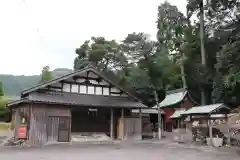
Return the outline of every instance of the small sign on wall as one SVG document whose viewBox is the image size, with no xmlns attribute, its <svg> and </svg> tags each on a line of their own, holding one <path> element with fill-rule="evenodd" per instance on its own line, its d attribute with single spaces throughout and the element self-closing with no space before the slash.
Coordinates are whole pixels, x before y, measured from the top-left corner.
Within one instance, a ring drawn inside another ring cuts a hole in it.
<svg viewBox="0 0 240 160">
<path fill-rule="evenodd" d="M 26 139 L 27 137 L 27 127 L 25 126 L 19 126 L 18 129 L 18 139 Z"/>
</svg>

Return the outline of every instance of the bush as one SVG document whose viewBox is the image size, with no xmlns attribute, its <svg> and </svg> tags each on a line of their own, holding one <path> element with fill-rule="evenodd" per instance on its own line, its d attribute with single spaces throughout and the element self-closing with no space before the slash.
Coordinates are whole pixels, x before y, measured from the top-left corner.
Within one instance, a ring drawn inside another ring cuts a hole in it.
<svg viewBox="0 0 240 160">
<path fill-rule="evenodd" d="M 9 120 L 10 112 L 8 108 L 7 109 L 6 104 L 9 102 L 7 100 L 2 97 L 0 97 L 0 121 L 8 121 Z"/>
<path fill-rule="evenodd" d="M 6 108 L 6 104 L 8 103 L 8 99 L 7 101 L 4 97 L 0 97 L 0 108 Z"/>
<path fill-rule="evenodd" d="M 0 131 L 5 131 L 11 129 L 10 126 L 11 128 L 11 123 L 0 123 Z"/>
</svg>

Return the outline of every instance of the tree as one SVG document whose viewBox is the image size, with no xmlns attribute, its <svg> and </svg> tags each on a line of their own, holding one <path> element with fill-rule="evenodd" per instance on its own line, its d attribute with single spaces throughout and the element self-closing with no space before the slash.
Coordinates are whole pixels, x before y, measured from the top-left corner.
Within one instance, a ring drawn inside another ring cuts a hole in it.
<svg viewBox="0 0 240 160">
<path fill-rule="evenodd" d="M 231 33 L 227 32 L 228 42 L 229 43 L 224 44 L 221 49 L 219 53 L 220 57 L 218 58 L 220 59 L 218 63 L 219 67 L 219 71 L 221 76 L 222 81 L 219 81 L 221 89 L 220 87 L 221 94 L 220 98 L 224 100 L 225 102 L 230 103 L 240 104 L 240 97 L 238 93 L 238 91 L 240 87 L 240 71 L 239 73 L 240 65 L 240 58 L 239 54 L 240 48 L 240 23 L 238 22 L 227 26 L 228 29 L 231 28 Z"/>
<path fill-rule="evenodd" d="M 163 83 L 164 79 L 162 67 L 159 62 L 160 53 L 158 53 L 156 42 L 150 40 L 147 34 L 141 33 L 134 33 L 130 34 L 123 40 L 122 49 L 123 52 L 129 60 L 128 63 L 133 68 L 128 78 L 131 85 L 137 90 L 139 95 L 145 104 L 149 106 L 158 105 L 165 97 L 165 93 Z M 159 121 L 159 140 L 162 136 L 161 127 L 161 115 L 159 112 L 158 117 Z"/>
<path fill-rule="evenodd" d="M 202 70 L 207 70 L 207 62 L 205 50 L 205 28 L 204 23 L 205 25 L 204 16 L 204 5 L 203 0 L 188 0 L 187 10 L 188 20 L 192 16 L 195 11 L 199 12 L 197 14 L 197 15 L 199 19 L 200 27 L 199 29 L 200 33 L 200 37 L 201 57 L 201 61 L 202 67 L 201 65 Z M 201 91 L 201 104 L 203 105 L 207 103 L 206 100 L 206 93 L 205 86 L 204 82 L 200 89 Z M 203 75 L 207 73 L 202 73 Z"/>
<path fill-rule="evenodd" d="M 99 69 L 104 70 L 118 70 L 122 68 L 122 66 L 126 61 L 126 57 L 120 52 L 119 51 L 120 47 L 118 43 L 114 40 L 110 40 L 110 41 L 107 40 L 103 37 L 92 37 L 91 40 L 89 40 L 85 41 L 79 48 L 76 49 L 77 58 L 76 56 L 74 63 L 74 68 L 75 70 L 80 69 L 84 67 L 90 63 L 99 67 Z"/>
<path fill-rule="evenodd" d="M 171 57 L 176 66 L 179 67 L 181 81 L 182 84 L 175 88 L 188 88 L 194 98 L 198 101 L 200 96 L 199 90 L 207 83 L 205 74 L 201 73 L 204 71 L 200 65 L 201 64 L 200 47 L 200 42 L 198 29 L 199 27 L 195 25 L 191 25 L 190 18 L 186 17 L 180 12 L 176 6 L 174 6 L 167 2 L 165 2 L 158 7 L 158 18 L 157 22 L 158 34 L 157 34 L 159 50 L 167 50 L 162 52 L 168 53 Z M 168 75 L 168 77 L 175 77 L 172 75 Z M 174 86 L 171 82 L 170 86 Z M 163 69 L 168 71 L 168 68 Z M 178 69 L 173 69 L 176 71 Z"/>
<path fill-rule="evenodd" d="M 1 80 L 0 83 L 0 97 L 4 96 L 3 87 Z"/>
<path fill-rule="evenodd" d="M 200 90 L 203 90 L 206 98 L 206 103 L 219 102 L 229 96 L 237 96 L 234 88 L 238 83 L 237 77 L 238 57 L 238 35 L 239 31 L 238 16 L 233 16 L 237 6 L 237 1 L 212 0 L 203 5 L 202 0 L 188 0 L 187 10 L 187 18 L 179 11 L 177 7 L 165 2 L 158 7 L 158 15 L 157 26 L 158 30 L 157 37 L 157 42 L 151 41 L 146 33 L 134 33 L 128 34 L 124 40 L 118 43 L 114 40 L 107 40 L 103 37 L 93 37 L 89 40 L 85 41 L 76 51 L 77 56 L 74 63 L 74 68 L 79 69 L 91 63 L 97 65 L 100 69 L 118 77 L 120 84 L 126 86 L 130 85 L 137 89 L 140 97 L 146 98 L 145 103 L 151 107 L 155 102 L 152 90 L 154 88 L 170 90 L 182 87 L 187 88 L 191 93 L 195 99 L 202 96 Z M 195 23 L 191 23 L 190 19 L 192 15 L 197 15 L 197 19 Z M 231 68 L 231 64 L 236 65 Z"/>
<path fill-rule="evenodd" d="M 203 68 L 206 68 L 206 55 L 205 51 L 204 36 L 205 36 L 204 31 L 204 9 L 203 0 L 202 0 L 199 2 L 200 16 L 200 38 L 201 54 L 201 62 L 203 66 Z M 203 105 L 207 104 L 206 103 L 205 91 L 203 87 L 201 90 L 201 104 Z"/>
<path fill-rule="evenodd" d="M 204 73 L 204 71 L 201 71 L 202 75 L 205 75 L 210 83 L 204 82 L 203 80 L 202 86 L 205 86 L 206 95 L 207 99 L 211 99 L 213 103 L 220 102 L 224 102 L 239 103 L 239 97 L 236 91 L 238 84 L 238 68 L 239 64 L 238 51 L 239 53 L 238 40 L 240 27 L 239 22 L 239 14 L 237 9 L 240 3 L 236 0 L 229 1 L 223 0 L 208 0 L 206 4 L 203 6 L 205 13 L 205 26 L 204 30 L 205 36 L 204 38 L 206 51 L 206 68 L 205 70 L 209 73 Z M 195 13 L 199 19 L 200 12 L 199 5 L 201 0 L 188 0 L 188 16 L 190 17 Z M 196 28 L 200 24 L 196 23 Z"/>
<path fill-rule="evenodd" d="M 171 55 L 175 61 L 179 66 L 181 70 L 181 76 L 183 88 L 187 88 L 186 76 L 185 71 L 184 62 L 185 64 L 186 57 L 184 53 L 184 47 L 186 42 L 184 34 L 185 30 L 188 29 L 188 22 L 186 17 L 180 12 L 176 6 L 174 6 L 167 2 L 165 2 L 158 7 L 158 16 L 157 25 L 158 31 L 157 35 L 159 47 L 159 49 L 164 47 L 165 48 L 166 48 Z"/>
<path fill-rule="evenodd" d="M 49 81 L 52 79 L 52 75 L 50 69 L 50 67 L 48 66 L 44 66 L 42 70 L 41 77 L 41 83 Z"/>
<path fill-rule="evenodd" d="M 8 102 L 4 97 L 3 89 L 2 84 L 0 81 L 0 122 L 1 120 L 5 120 L 9 119 L 9 113 L 10 113 L 8 108 L 6 108 L 6 105 Z"/>
<path fill-rule="evenodd" d="M 165 77 L 162 75 L 164 74 L 162 68 L 160 68 L 167 64 L 170 70 L 172 67 L 171 62 L 168 58 L 164 60 L 160 58 L 160 53 L 157 52 L 157 47 L 156 42 L 150 40 L 148 35 L 144 33 L 131 33 L 133 34 L 128 34 L 121 45 L 121 50 L 128 59 L 128 63 L 127 67 L 129 68 L 128 82 L 131 86 L 135 88 L 143 95 L 144 99 L 146 105 L 151 106 L 156 105 L 155 99 L 153 96 L 153 91 L 151 95 L 149 92 L 151 90 L 156 90 L 157 92 L 163 90 L 164 88 Z M 164 97 L 160 96 L 159 98 L 161 101 Z"/>
<path fill-rule="evenodd" d="M 7 101 L 4 97 L 0 97 L 0 122 L 1 120 L 8 121 L 10 118 L 10 112 L 8 108 L 7 109 L 6 104 L 8 103 L 8 99 Z"/>
<path fill-rule="evenodd" d="M 97 65 L 99 69 L 112 75 L 110 77 L 118 76 L 118 83 L 127 88 L 133 87 L 138 90 L 138 96 L 144 97 L 144 101 L 146 105 L 151 106 L 157 104 L 148 96 L 142 96 L 145 95 L 149 95 L 149 89 L 152 88 L 151 81 L 161 82 L 162 78 L 157 74 L 153 77 L 150 78 L 150 66 L 154 65 L 157 59 L 156 48 L 156 42 L 150 40 L 147 34 L 143 33 L 132 33 L 127 35 L 125 39 L 120 43 L 115 42 L 117 41 L 111 40 L 109 41 L 102 37 L 92 37 L 90 41 L 85 41 L 80 47 L 76 49 L 77 56 L 74 63 L 74 68 L 79 69 L 90 63 Z M 162 88 L 160 84 L 155 85 L 155 88 Z M 162 98 L 159 97 L 160 101 Z M 158 71 L 158 69 L 155 70 Z"/>
</svg>

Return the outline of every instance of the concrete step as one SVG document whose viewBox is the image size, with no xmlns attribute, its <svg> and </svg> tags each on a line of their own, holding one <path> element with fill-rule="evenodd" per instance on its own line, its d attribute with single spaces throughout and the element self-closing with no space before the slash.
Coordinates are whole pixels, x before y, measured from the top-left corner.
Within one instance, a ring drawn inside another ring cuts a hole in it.
<svg viewBox="0 0 240 160">
<path fill-rule="evenodd" d="M 73 133 L 71 136 L 72 142 L 76 142 L 89 141 L 109 141 L 112 139 L 105 134 L 103 133 Z"/>
</svg>

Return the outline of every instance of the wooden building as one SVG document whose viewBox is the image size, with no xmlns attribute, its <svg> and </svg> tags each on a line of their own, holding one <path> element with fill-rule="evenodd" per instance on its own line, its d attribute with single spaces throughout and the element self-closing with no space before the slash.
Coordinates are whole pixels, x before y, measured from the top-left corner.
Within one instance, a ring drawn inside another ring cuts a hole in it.
<svg viewBox="0 0 240 160">
<path fill-rule="evenodd" d="M 27 125 L 27 140 L 30 145 L 41 145 L 50 141 L 57 142 L 67 142 L 71 141 L 71 133 L 104 133 L 113 139 L 126 139 L 137 135 L 141 139 L 141 115 L 137 117 L 132 116 L 130 111 L 134 108 L 137 109 L 145 108 L 146 106 L 142 104 L 140 100 L 130 93 L 113 82 L 102 73 L 92 66 L 89 66 L 78 71 L 66 75 L 23 91 L 21 94 L 21 99 L 8 104 L 8 106 L 12 111 L 13 119 L 13 123 L 15 130 L 15 136 L 17 139 L 19 126 L 23 125 Z"/>
<path fill-rule="evenodd" d="M 176 89 L 178 90 L 168 91 L 166 96 L 164 100 L 160 103 L 160 107 L 163 112 L 164 112 L 163 119 L 163 127 L 165 131 L 169 132 L 173 131 L 171 130 L 178 127 L 179 120 L 178 119 L 182 112 L 187 109 L 194 107 L 197 103 L 193 100 L 189 93 L 186 89 Z M 157 106 L 152 107 L 155 108 L 157 108 Z"/>
</svg>

